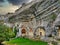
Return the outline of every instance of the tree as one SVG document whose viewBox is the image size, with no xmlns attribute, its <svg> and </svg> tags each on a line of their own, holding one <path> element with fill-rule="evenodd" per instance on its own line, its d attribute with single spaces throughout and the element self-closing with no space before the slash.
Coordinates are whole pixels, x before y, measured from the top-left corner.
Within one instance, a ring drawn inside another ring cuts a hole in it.
<svg viewBox="0 0 60 45">
<path fill-rule="evenodd" d="M 15 35 L 12 29 L 13 28 L 10 28 L 2 24 L 0 24 L 0 45 L 2 41 L 4 41 L 9 40 L 9 39 L 14 37 Z"/>
</svg>

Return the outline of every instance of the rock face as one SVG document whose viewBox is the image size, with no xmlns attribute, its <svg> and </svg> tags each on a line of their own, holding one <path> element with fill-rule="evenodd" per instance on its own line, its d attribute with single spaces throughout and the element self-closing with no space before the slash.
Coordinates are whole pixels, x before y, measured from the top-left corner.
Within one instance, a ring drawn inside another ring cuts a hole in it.
<svg viewBox="0 0 60 45">
<path fill-rule="evenodd" d="M 60 39 L 60 14 L 59 14 L 56 19 L 54 23 L 54 25 L 57 29 L 56 28 L 57 33 L 57 37 L 59 37 Z"/>
<path fill-rule="evenodd" d="M 52 35 L 53 32 L 54 32 L 54 29 L 53 29 L 54 27 L 53 27 L 54 20 L 53 19 L 54 19 L 54 17 L 52 18 L 52 15 L 56 15 L 56 16 L 58 15 L 58 17 L 57 18 L 59 18 L 60 16 L 59 16 L 60 14 L 59 13 L 60 13 L 59 9 L 60 10 L 60 4 L 59 4 L 59 0 L 38 0 L 37 1 L 35 0 L 29 3 L 30 4 L 22 5 L 22 7 L 19 8 L 18 10 L 16 10 L 14 14 L 8 14 L 9 16 L 7 17 L 7 20 L 9 20 L 9 22 L 13 22 L 15 23 L 18 22 L 18 25 L 20 25 L 22 23 L 23 26 L 25 26 L 23 27 L 26 30 L 26 36 L 28 33 L 30 33 L 29 35 L 31 34 L 31 35 L 34 35 L 34 32 L 35 32 L 36 28 L 38 28 L 38 27 L 44 27 L 45 30 L 45 36 Z M 19 31 L 17 35 L 21 35 L 22 28 L 21 27 L 19 27 Z M 33 30 L 30 32 L 30 27 Z M 59 19 L 56 19 L 59 20 Z M 55 21 L 58 22 L 58 21 Z M 58 15 L 59 14 L 59 15 Z M 59 24 L 58 24 L 59 25 Z M 25 27 L 25 28 L 24 27 Z M 40 30 L 39 30 L 40 31 Z M 44 32 L 44 31 L 43 31 Z M 40 33 L 40 32 L 39 32 Z"/>
<path fill-rule="evenodd" d="M 59 14 L 56 19 L 55 21 L 55 25 L 59 26 L 60 24 L 60 14 Z"/>
</svg>

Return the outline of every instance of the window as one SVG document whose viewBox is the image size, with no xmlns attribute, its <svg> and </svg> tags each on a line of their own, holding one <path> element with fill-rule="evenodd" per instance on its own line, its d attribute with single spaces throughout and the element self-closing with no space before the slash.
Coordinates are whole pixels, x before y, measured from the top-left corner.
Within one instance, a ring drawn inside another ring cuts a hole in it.
<svg viewBox="0 0 60 45">
<path fill-rule="evenodd" d="M 40 36 L 42 36 L 42 32 L 40 32 Z"/>
</svg>

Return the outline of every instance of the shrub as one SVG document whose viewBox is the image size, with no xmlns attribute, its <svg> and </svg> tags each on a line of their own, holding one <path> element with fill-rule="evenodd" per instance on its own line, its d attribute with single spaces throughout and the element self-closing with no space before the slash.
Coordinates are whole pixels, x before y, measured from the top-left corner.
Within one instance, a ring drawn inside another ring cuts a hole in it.
<svg viewBox="0 0 60 45">
<path fill-rule="evenodd" d="M 2 24 L 0 24 L 0 44 L 2 41 L 9 40 L 11 37 L 12 39 L 15 35 L 12 29 Z"/>
</svg>

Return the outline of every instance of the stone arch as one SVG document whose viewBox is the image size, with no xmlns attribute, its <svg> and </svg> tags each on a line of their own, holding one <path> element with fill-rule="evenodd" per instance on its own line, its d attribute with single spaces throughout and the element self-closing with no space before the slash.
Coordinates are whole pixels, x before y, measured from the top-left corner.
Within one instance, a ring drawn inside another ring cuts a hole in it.
<svg viewBox="0 0 60 45">
<path fill-rule="evenodd" d="M 26 34 L 26 30 L 24 29 L 22 29 L 21 32 L 22 34 Z"/>
<path fill-rule="evenodd" d="M 26 27 L 23 25 L 22 24 L 21 31 L 21 36 L 23 36 L 23 37 L 28 35 L 28 31 Z"/>
<path fill-rule="evenodd" d="M 22 37 L 26 36 L 26 30 L 27 29 L 23 28 L 22 27 L 21 32 Z"/>
<path fill-rule="evenodd" d="M 41 37 L 45 36 L 45 28 L 43 27 L 37 27 L 34 32 L 35 35 Z"/>
</svg>

